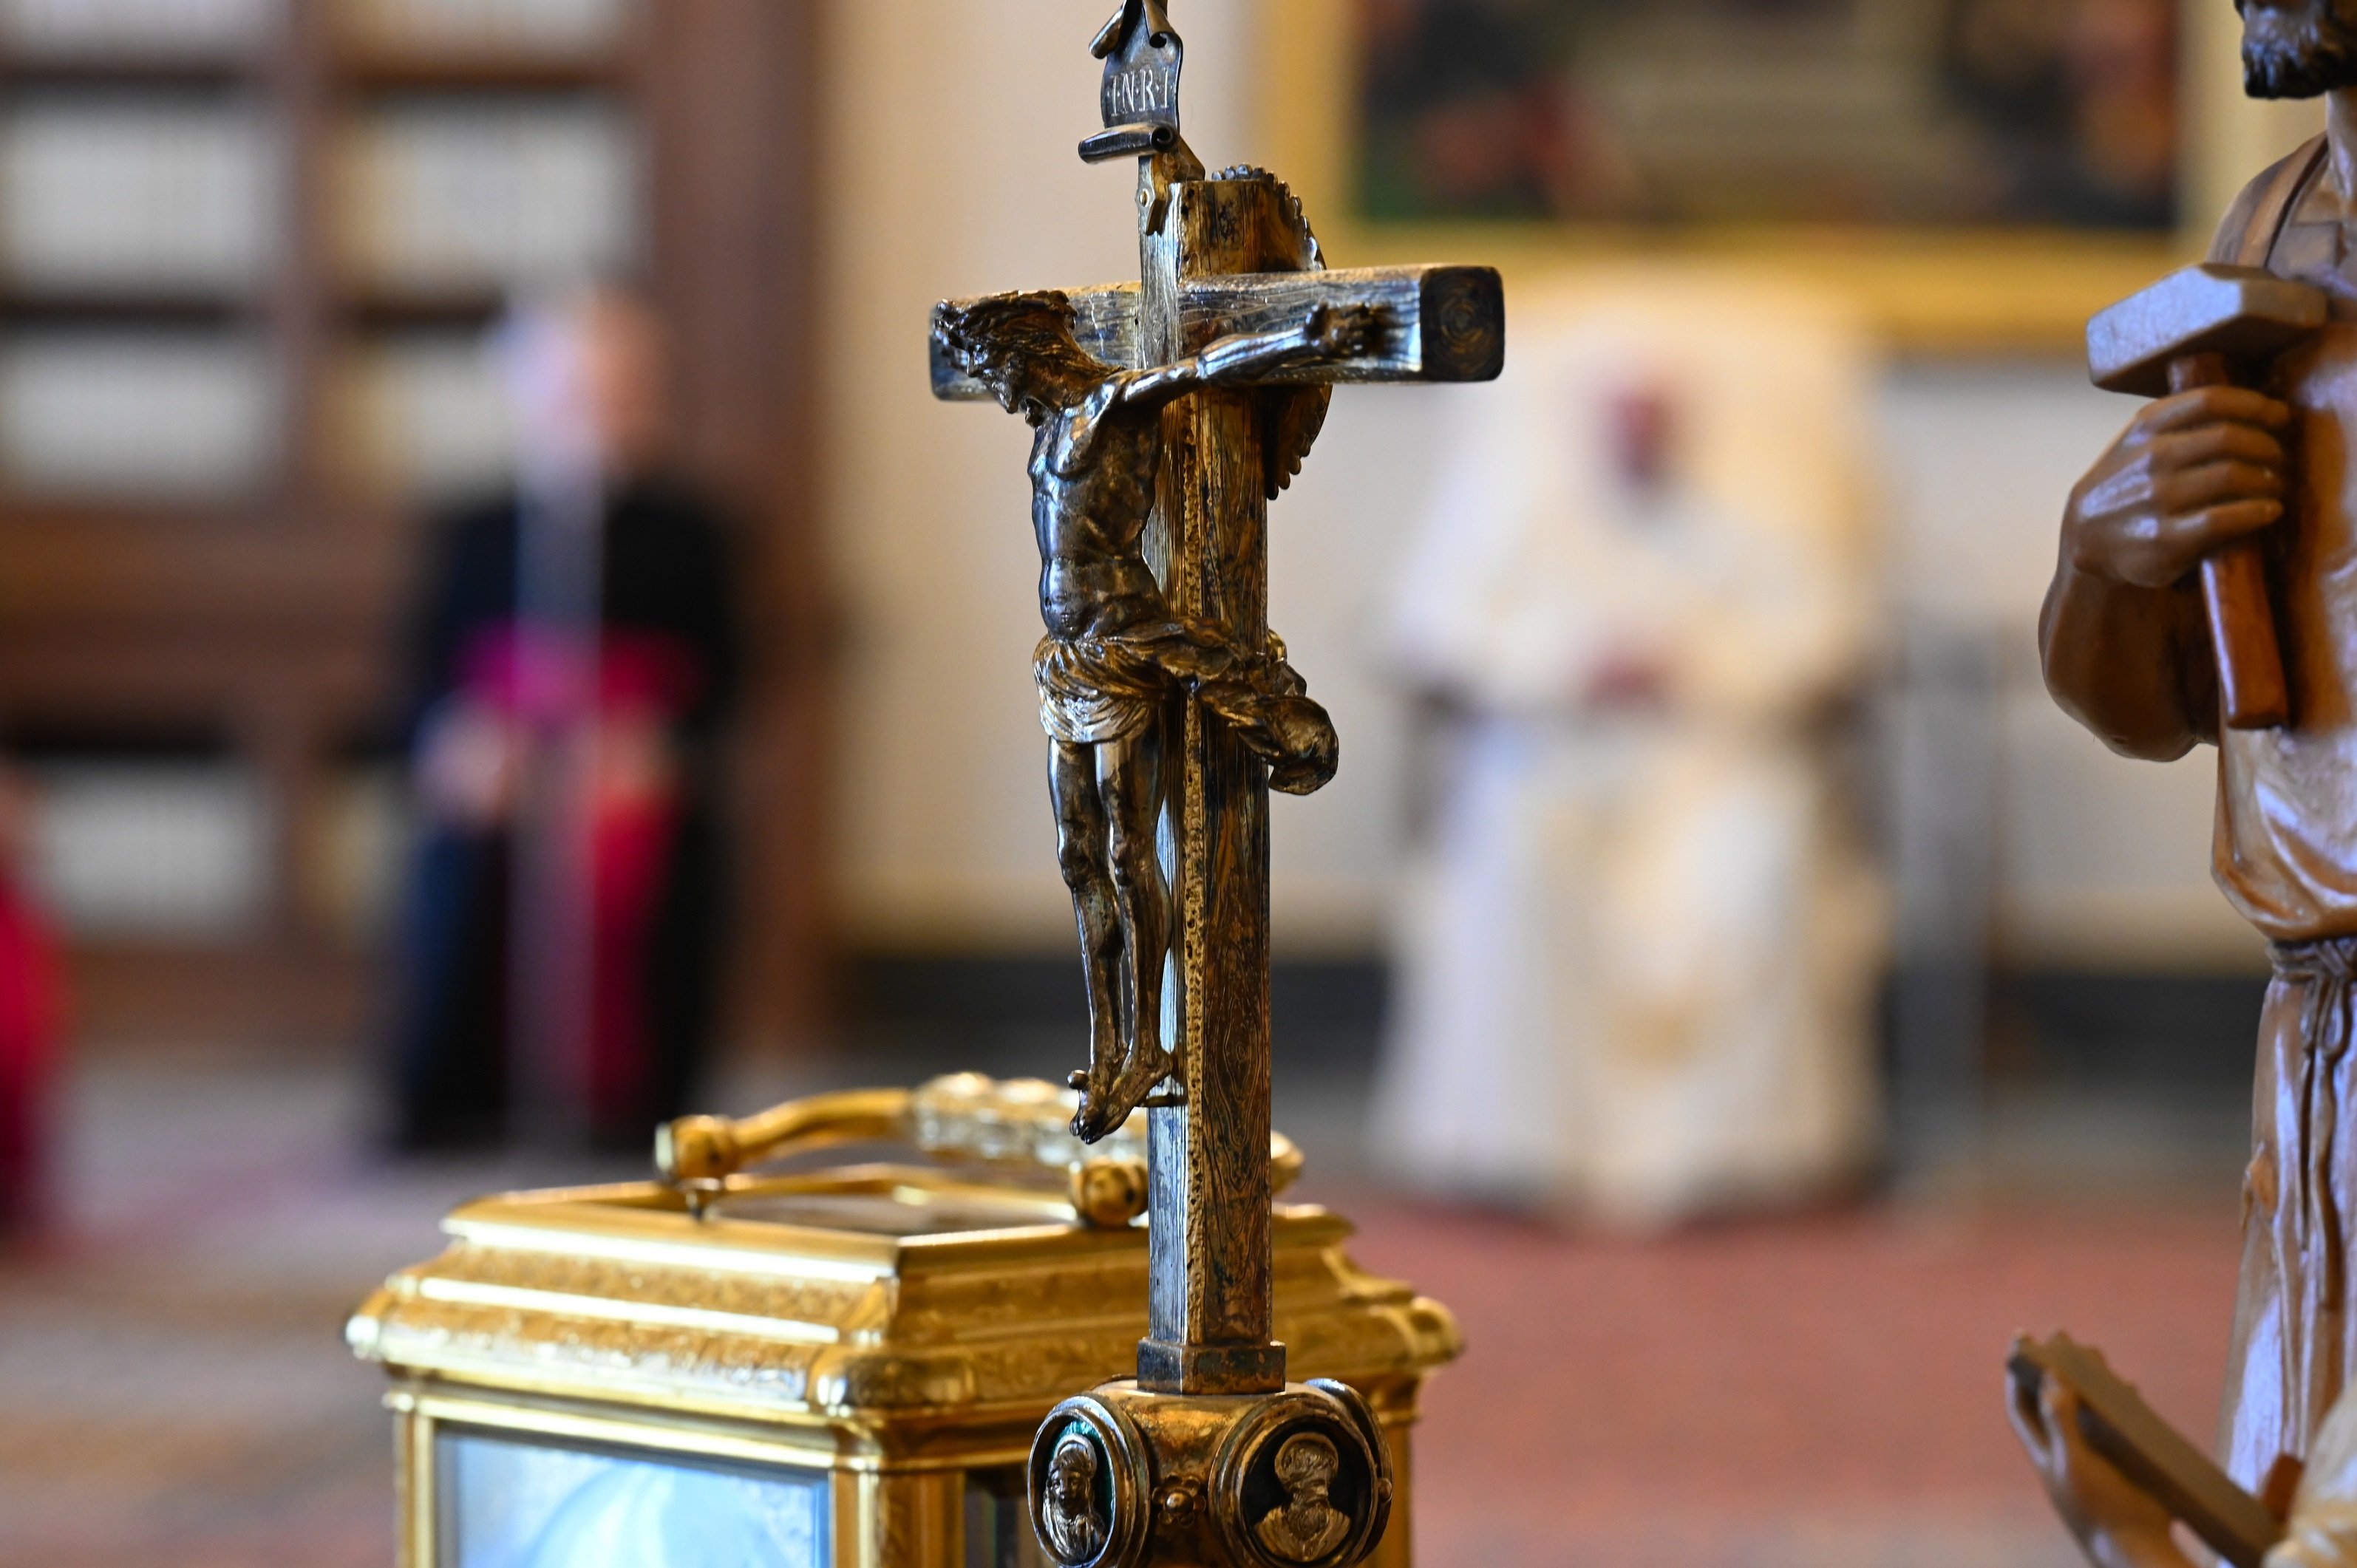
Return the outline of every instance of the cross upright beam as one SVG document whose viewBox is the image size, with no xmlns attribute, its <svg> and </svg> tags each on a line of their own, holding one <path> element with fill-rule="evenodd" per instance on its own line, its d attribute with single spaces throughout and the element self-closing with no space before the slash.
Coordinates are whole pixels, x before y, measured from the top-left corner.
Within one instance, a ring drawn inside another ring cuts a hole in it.
<svg viewBox="0 0 2357 1568">
<path fill-rule="evenodd" d="M 1286 1385 L 1284 1348 L 1273 1341 L 1271 1191 L 1266 1155 L 1271 1121 L 1269 793 L 1265 769 L 1200 703 L 1183 703 L 1173 742 L 1164 855 L 1178 913 L 1167 1006 L 1169 1036 L 1179 1041 L 1180 1103 L 1149 1110 L 1149 1333 L 1138 1348 L 1137 1382 L 1147 1391 L 1175 1393 L 1271 1393 Z M 1258 392 L 1238 390 L 1202 392 L 1166 410 L 1160 487 L 1146 542 L 1146 557 L 1176 610 L 1219 625 L 1241 643 L 1267 637 L 1267 471 Z M 1312 260 L 1282 220 L 1280 188 L 1266 180 L 1192 180 L 1172 186 L 1160 230 L 1143 232 L 1138 344 L 1147 362 L 1174 362 L 1225 334 L 1216 314 L 1186 319 L 1184 283 L 1302 268 Z M 1150 211 L 1157 174 L 1147 158 L 1140 207 Z"/>
<path fill-rule="evenodd" d="M 1151 1391 L 1216 1394 L 1272 1393 L 1286 1385 L 1285 1349 L 1274 1342 L 1268 1148 L 1271 1112 L 1269 789 L 1265 768 L 1201 703 L 1184 703 L 1174 741 L 1164 853 L 1179 917 L 1166 1009 L 1180 1051 L 1181 1103 L 1149 1110 L 1149 1221 L 1152 1252 L 1148 1337 L 1139 1345 L 1138 1382 Z M 1329 272 L 1290 193 L 1267 176 L 1181 179 L 1177 152 L 1141 159 L 1139 206 L 1147 225 L 1141 231 L 1142 284 L 1135 307 L 1136 363 L 1172 363 L 1225 336 L 1265 330 L 1317 305 L 1369 305 L 1383 313 L 1383 332 L 1370 352 L 1339 363 L 1290 368 L 1268 376 L 1263 385 L 1491 379 L 1502 364 L 1502 297 L 1497 273 L 1483 267 L 1422 267 Z M 1175 609 L 1218 624 L 1242 643 L 1268 633 L 1267 502 L 1307 451 L 1270 452 L 1274 393 L 1255 388 L 1200 392 L 1166 411 L 1160 491 L 1146 538 L 1147 557 Z"/>
</svg>

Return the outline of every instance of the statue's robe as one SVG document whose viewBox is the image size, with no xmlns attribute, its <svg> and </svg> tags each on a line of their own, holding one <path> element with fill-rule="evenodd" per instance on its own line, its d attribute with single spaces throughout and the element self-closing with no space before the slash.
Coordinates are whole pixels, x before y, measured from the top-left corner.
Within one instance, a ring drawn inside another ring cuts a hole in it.
<svg viewBox="0 0 2357 1568">
<path fill-rule="evenodd" d="M 2328 327 L 2276 361 L 2270 386 L 2296 409 L 2289 517 L 2266 537 L 2273 596 L 2295 712 L 2287 728 L 2222 734 L 2213 875 L 2231 902 L 2272 944 L 2276 972 L 2260 1024 L 2254 1109 L 2254 1152 L 2244 1180 L 2244 1255 L 2222 1424 L 2222 1456 L 2237 1481 L 2255 1487 L 2281 1453 L 2304 1456 L 2357 1363 L 2357 1314 L 2352 1311 L 2348 1248 L 2357 1210 L 2357 1100 L 2350 1052 L 2352 983 L 2357 976 L 2357 490 L 2349 458 L 2357 428 L 2357 276 L 2324 175 L 2320 139 L 2266 172 L 2247 188 L 2220 228 L 2212 259 L 2255 265 L 2325 286 L 2335 301 Z M 2195 645 L 2184 656 L 2206 667 L 2208 650 Z M 2206 668 L 2187 671 L 2195 690 L 2211 678 Z"/>
<path fill-rule="evenodd" d="M 1868 1025 L 1881 911 L 1828 768 L 1823 718 L 1857 683 L 1877 605 L 1861 484 L 1871 357 L 1836 313 L 1813 297 L 1755 285 L 1635 285 L 1517 306 L 1518 348 L 1502 381 L 1464 399 L 1465 432 L 1402 585 L 1395 640 L 1407 673 L 1454 713 L 1434 746 L 1444 769 L 1404 913 L 1402 1003 L 1377 1109 L 1385 1166 L 1432 1188 L 1649 1224 L 1732 1205 L 1786 1200 L 1842 1178 L 1869 1154 L 1874 1127 Z M 1684 435 L 1672 483 L 1643 494 L 1619 479 L 1610 442 L 1613 402 L 1654 385 L 1669 396 Z M 1635 650 L 1665 662 L 1668 689 L 1657 708 L 1620 710 L 1582 702 L 1605 670 Z"/>
</svg>

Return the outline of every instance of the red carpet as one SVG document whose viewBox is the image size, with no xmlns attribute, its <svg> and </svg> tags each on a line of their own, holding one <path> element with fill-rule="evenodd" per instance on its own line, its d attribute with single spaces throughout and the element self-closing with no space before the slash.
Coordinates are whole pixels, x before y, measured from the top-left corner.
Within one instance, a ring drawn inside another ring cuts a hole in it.
<svg viewBox="0 0 2357 1568">
<path fill-rule="evenodd" d="M 1480 1563 L 1889 1564 L 2026 1568 L 2074 1562 L 2001 1415 L 2001 1360 L 2014 1331 L 2064 1326 L 2103 1347 L 2163 1413 L 2205 1441 L 2214 1417 L 2237 1249 L 2231 1201 L 2192 1214 L 2157 1208 L 1946 1215 L 1874 1210 L 1817 1220 L 1724 1229 L 1646 1243 L 1569 1240 L 1508 1222 L 1396 1208 L 1362 1211 L 1361 1260 L 1449 1302 L 1469 1343 L 1464 1360 L 1432 1384 L 1417 1455 L 1420 1560 L 1430 1568 Z"/>
</svg>

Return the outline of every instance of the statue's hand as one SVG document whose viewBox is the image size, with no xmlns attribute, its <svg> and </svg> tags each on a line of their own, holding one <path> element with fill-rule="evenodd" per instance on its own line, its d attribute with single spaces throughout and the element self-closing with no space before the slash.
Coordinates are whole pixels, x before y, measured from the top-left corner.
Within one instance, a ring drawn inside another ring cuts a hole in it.
<svg viewBox="0 0 2357 1568">
<path fill-rule="evenodd" d="M 1376 306 L 1365 305 L 1336 306 L 1319 305 L 1312 308 L 1305 324 L 1305 336 L 1322 359 L 1332 360 L 1359 357 L 1373 350 L 1381 341 L 1383 331 L 1382 313 Z"/>
<path fill-rule="evenodd" d="M 2171 1517 L 2158 1502 L 2134 1486 L 2117 1468 L 2088 1446 L 2079 1426 L 2080 1401 L 2069 1389 L 2050 1377 L 2043 1379 L 2034 1398 L 2007 1374 L 2007 1412 L 2017 1434 L 2030 1456 L 2054 1506 L 2097 1568 L 2192 1568 L 2171 1537 Z"/>
<path fill-rule="evenodd" d="M 2145 407 L 2072 492 L 2064 520 L 2062 547 L 2065 562 L 2083 572 L 2136 586 L 2164 589 L 2180 581 L 2207 555 L 2279 520 L 2285 510 L 2287 456 L 2282 438 L 2292 419 L 2287 405 L 2255 392 L 2220 385 L 2159 400 Z"/>
</svg>

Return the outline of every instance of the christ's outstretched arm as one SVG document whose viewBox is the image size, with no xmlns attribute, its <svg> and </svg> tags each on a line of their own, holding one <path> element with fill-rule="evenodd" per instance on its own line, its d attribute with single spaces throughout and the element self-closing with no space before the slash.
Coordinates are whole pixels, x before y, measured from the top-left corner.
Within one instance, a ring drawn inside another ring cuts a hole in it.
<svg viewBox="0 0 2357 1568">
<path fill-rule="evenodd" d="M 1221 338 L 1195 355 L 1171 365 L 1134 373 L 1121 381 L 1118 397 L 1124 406 L 1143 411 L 1157 409 L 1201 388 L 1255 383 L 1272 371 L 1297 363 L 1340 360 L 1369 351 L 1383 331 L 1382 311 L 1369 306 L 1332 306 L 1320 305 L 1308 312 L 1301 326 L 1283 331 Z"/>
</svg>

